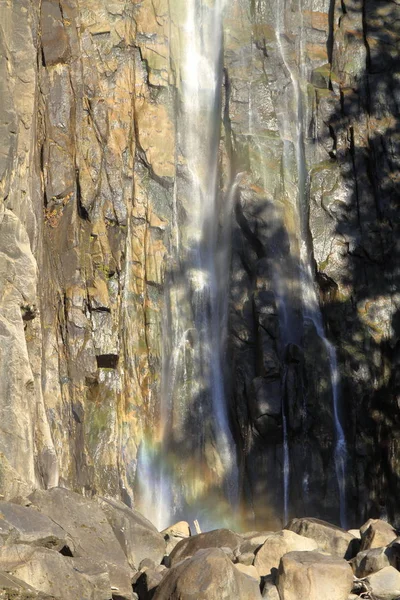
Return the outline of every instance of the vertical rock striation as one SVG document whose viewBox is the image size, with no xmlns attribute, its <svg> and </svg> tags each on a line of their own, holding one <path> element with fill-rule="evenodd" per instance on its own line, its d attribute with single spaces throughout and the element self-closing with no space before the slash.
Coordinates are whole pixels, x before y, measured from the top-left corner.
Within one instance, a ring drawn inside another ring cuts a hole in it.
<svg viewBox="0 0 400 600">
<path fill-rule="evenodd" d="M 398 402 L 399 321 L 397 220 L 399 156 L 399 5 L 391 1 L 233 0 L 225 6 L 222 74 L 219 162 L 220 232 L 231 259 L 228 320 L 229 346 L 224 363 L 230 421 L 237 447 L 245 519 L 274 524 L 283 519 L 285 492 L 290 516 L 307 513 L 339 522 L 339 492 L 335 467 L 336 432 L 328 351 L 304 308 L 300 258 L 305 246 L 322 311 L 326 336 L 336 349 L 340 379 L 339 411 L 348 447 L 346 497 L 349 521 L 388 515 L 393 522 L 399 512 L 394 500 L 399 493 Z M 176 211 L 177 189 L 185 190 L 185 158 L 182 149 L 181 90 L 185 47 L 181 33 L 186 7 L 178 0 L 143 1 L 45 0 L 38 2 L 0 0 L 0 491 L 7 499 L 37 487 L 64 485 L 86 494 L 99 493 L 136 503 L 149 473 L 137 470 L 138 455 L 158 441 L 163 363 L 171 342 L 165 339 L 173 259 L 178 239 L 185 238 L 191 203 L 183 192 Z M 300 131 L 305 170 L 301 174 L 296 147 Z M 232 202 L 233 230 L 226 229 L 228 200 Z M 302 111 L 297 110 L 294 81 L 298 83 Z"/>
</svg>

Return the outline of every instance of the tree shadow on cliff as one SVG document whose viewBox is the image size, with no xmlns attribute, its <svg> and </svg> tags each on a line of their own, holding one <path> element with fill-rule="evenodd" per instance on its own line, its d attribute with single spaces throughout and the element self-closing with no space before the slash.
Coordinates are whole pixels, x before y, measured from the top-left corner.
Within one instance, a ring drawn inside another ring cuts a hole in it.
<svg viewBox="0 0 400 600">
<path fill-rule="evenodd" d="M 236 439 L 241 441 L 240 453 L 242 497 L 249 528 L 279 528 L 290 515 L 309 514 L 336 520 L 339 503 L 337 497 L 333 463 L 334 449 L 334 432 L 331 377 L 326 349 L 314 325 L 321 317 L 309 309 L 307 320 L 303 314 L 300 264 L 297 232 L 289 232 L 281 213 L 276 210 L 276 201 L 258 192 L 257 185 L 239 190 L 241 198 L 236 204 L 236 225 L 233 236 L 233 257 L 231 291 L 229 365 L 232 373 L 231 402 Z M 310 464 L 317 454 L 320 461 L 311 474 Z M 285 515 L 285 488 L 289 512 Z M 324 502 L 330 506 L 324 511 Z"/>
<path fill-rule="evenodd" d="M 399 223 L 397 215 L 400 195 L 400 74 L 397 43 L 400 35 L 399 6 L 391 2 L 366 0 L 363 5 L 343 3 L 339 23 L 332 22 L 329 51 L 332 64 L 330 87 L 336 94 L 336 100 L 325 123 L 330 133 L 332 163 L 338 164 L 345 194 L 332 208 L 330 218 L 336 221 L 335 239 L 342 243 L 340 285 L 349 291 L 345 296 L 338 294 L 335 281 L 318 272 L 324 313 L 329 333 L 339 352 L 340 362 L 346 365 L 342 372 L 342 404 L 350 453 L 349 462 L 351 496 L 349 500 L 357 524 L 368 517 L 388 516 L 392 521 L 399 517 L 397 502 L 400 491 L 400 479 L 398 438 L 400 433 L 399 389 L 400 317 L 393 296 L 399 289 Z M 327 140 L 320 137 L 319 141 L 326 146 Z"/>
</svg>

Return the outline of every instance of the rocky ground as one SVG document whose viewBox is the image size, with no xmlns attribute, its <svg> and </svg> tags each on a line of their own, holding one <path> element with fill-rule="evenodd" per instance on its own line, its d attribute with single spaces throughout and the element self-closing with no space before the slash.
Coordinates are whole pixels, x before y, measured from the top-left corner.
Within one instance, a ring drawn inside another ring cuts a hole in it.
<svg viewBox="0 0 400 600">
<path fill-rule="evenodd" d="M 310 518 L 293 519 L 282 531 L 238 533 L 225 529 L 192 535 L 188 523 L 180 522 L 161 532 L 139 513 L 118 501 L 99 497 L 89 499 L 62 488 L 54 488 L 48 491 L 36 491 L 28 497 L 0 503 L 0 600 L 24 600 L 37 598 L 43 600 L 222 600 L 266 598 L 270 600 L 354 600 L 358 597 L 373 600 L 394 600 L 400 597 L 400 536 L 388 522 L 370 519 L 360 530 L 345 531 L 326 522 Z"/>
</svg>

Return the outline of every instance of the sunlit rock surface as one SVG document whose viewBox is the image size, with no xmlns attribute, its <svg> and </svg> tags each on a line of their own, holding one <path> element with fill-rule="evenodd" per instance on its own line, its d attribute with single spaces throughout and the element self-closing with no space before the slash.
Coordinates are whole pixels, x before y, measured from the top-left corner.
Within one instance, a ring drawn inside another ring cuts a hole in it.
<svg viewBox="0 0 400 600">
<path fill-rule="evenodd" d="M 220 101 L 215 130 L 222 132 L 218 144 L 218 196 L 222 206 L 232 202 L 232 231 L 228 230 L 229 262 L 225 311 L 228 346 L 222 361 L 226 381 L 225 402 L 237 454 L 239 509 L 233 518 L 223 485 L 228 463 L 214 443 L 204 441 L 205 470 L 196 469 L 189 435 L 198 424 L 182 420 L 181 405 L 175 408 L 177 450 L 163 467 L 165 473 L 179 473 L 195 510 L 174 519 L 201 517 L 215 527 L 240 521 L 260 529 L 285 525 L 285 518 L 309 514 L 340 524 L 338 477 L 335 459 L 336 434 L 328 353 L 311 320 L 304 319 L 298 262 L 305 236 L 314 253 L 309 257 L 327 335 L 336 350 L 340 385 L 339 408 L 348 450 L 346 469 L 346 518 L 349 526 L 360 525 L 367 517 L 397 519 L 400 469 L 398 444 L 399 282 L 396 209 L 399 195 L 399 118 L 398 4 L 385 0 L 341 3 L 232 0 L 224 6 Z M 165 360 L 165 336 L 168 318 L 186 301 L 184 289 L 200 295 L 210 275 L 200 269 L 190 271 L 189 287 L 169 285 L 177 268 L 175 246 L 195 236 L 188 222 L 192 199 L 186 196 L 187 164 L 182 148 L 182 123 L 178 120 L 186 37 L 181 35 L 187 4 L 179 0 L 133 3 L 128 0 L 0 2 L 0 402 L 0 491 L 5 500 L 60 483 L 85 494 L 99 493 L 147 508 L 147 516 L 157 520 L 147 484 L 163 459 L 160 443 L 164 430 L 159 411 Z M 298 123 L 302 124 L 306 201 L 299 208 Z M 196 344 L 195 332 L 187 332 L 177 355 L 190 363 Z M 303 112 L 299 117 L 291 74 L 299 84 Z M 200 399 L 207 395 L 202 380 L 189 383 Z M 220 209 L 220 233 L 230 214 Z M 182 385 L 182 401 L 193 402 Z M 141 451 L 148 460 L 137 469 Z M 180 211 L 176 221 L 177 185 Z"/>
</svg>

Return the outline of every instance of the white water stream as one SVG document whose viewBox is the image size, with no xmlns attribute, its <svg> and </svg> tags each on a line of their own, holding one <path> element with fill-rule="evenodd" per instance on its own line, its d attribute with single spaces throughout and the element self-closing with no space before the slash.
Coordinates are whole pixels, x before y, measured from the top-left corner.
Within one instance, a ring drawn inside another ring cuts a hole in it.
<svg viewBox="0 0 400 600">
<path fill-rule="evenodd" d="M 335 440 L 334 461 L 339 493 L 339 509 L 341 526 L 346 527 L 346 496 L 345 491 L 347 450 L 344 432 L 339 413 L 340 381 L 336 350 L 326 335 L 312 270 L 311 255 L 307 242 L 307 225 L 305 221 L 307 213 L 306 202 L 307 169 L 305 157 L 303 119 L 303 95 L 300 82 L 303 75 L 304 62 L 303 49 L 304 43 L 303 14 L 301 4 L 299 8 L 300 29 L 299 44 L 299 67 L 295 64 L 293 58 L 289 58 L 285 36 L 285 17 L 288 13 L 285 0 L 277 0 L 276 38 L 279 52 L 286 69 L 290 75 L 294 109 L 289 110 L 290 98 L 286 96 L 286 108 L 283 121 L 285 140 L 292 129 L 293 111 L 296 123 L 295 128 L 294 143 L 297 167 L 298 185 L 298 214 L 300 259 L 300 281 L 302 294 L 303 312 L 304 321 L 312 323 L 317 334 L 325 347 L 329 365 L 329 375 L 332 392 L 333 413 L 335 430 Z M 289 468 L 287 464 L 289 451 L 288 446 L 286 416 L 283 408 L 284 438 L 284 483 L 285 515 L 287 513 L 287 501 L 289 494 Z M 304 492 L 307 493 L 308 483 L 308 477 L 304 477 Z"/>
<path fill-rule="evenodd" d="M 186 4 L 186 19 L 181 32 L 180 67 L 180 97 L 178 119 L 178 142 L 184 176 L 175 182 L 174 203 L 175 238 L 172 260 L 173 267 L 167 285 L 167 314 L 164 325 L 164 359 L 160 414 L 159 449 L 150 469 L 147 451 L 138 464 L 150 479 L 148 485 L 156 490 L 148 504 L 147 515 L 157 519 L 157 525 L 161 528 L 180 518 L 198 518 L 203 529 L 213 524 L 213 507 L 208 508 L 207 523 L 196 512 L 211 494 L 222 496 L 234 507 L 237 499 L 237 474 L 235 445 L 229 424 L 223 362 L 227 331 L 227 305 L 231 223 L 233 203 L 237 182 L 233 183 L 224 203 L 219 187 L 220 114 L 222 81 L 222 30 L 223 0 L 188 0 Z"/>
</svg>

